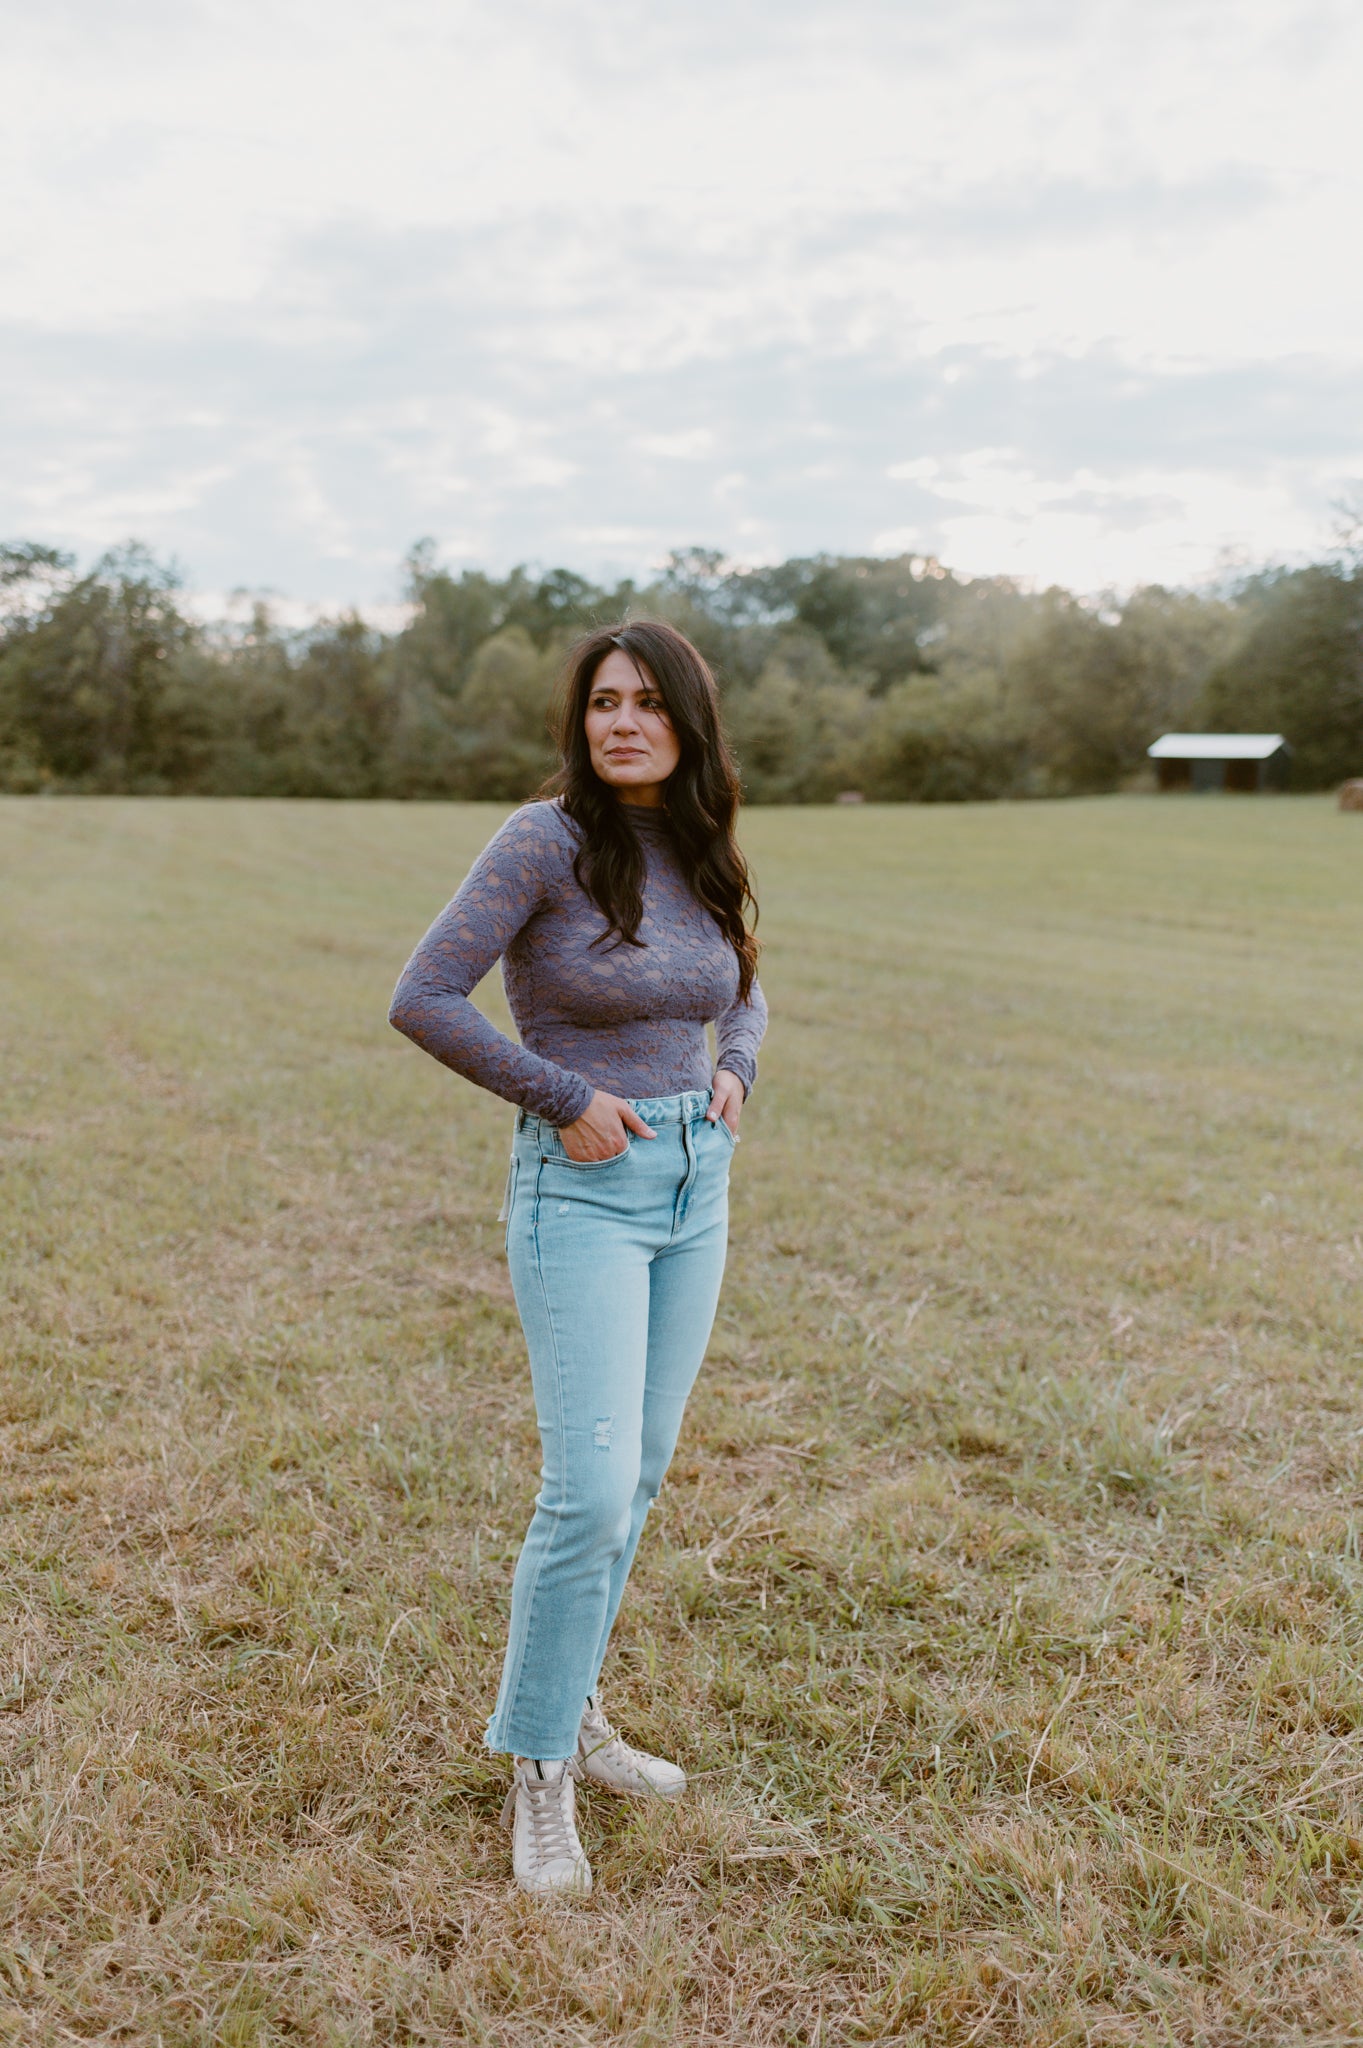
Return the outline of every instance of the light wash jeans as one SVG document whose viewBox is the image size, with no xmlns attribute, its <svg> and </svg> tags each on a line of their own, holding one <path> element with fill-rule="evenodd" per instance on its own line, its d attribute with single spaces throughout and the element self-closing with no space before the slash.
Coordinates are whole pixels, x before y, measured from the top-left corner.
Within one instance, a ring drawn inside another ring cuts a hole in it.
<svg viewBox="0 0 1363 2048">
<path fill-rule="evenodd" d="M 726 1252 L 728 1177 L 735 1141 L 722 1120 L 707 1122 L 708 1092 L 633 1102 L 655 1138 L 632 1137 L 623 1155 L 586 1165 L 568 1159 L 556 1127 L 526 1112 L 518 1115 L 507 1200 L 507 1246 L 512 1284 L 526 1337 L 543 1452 L 542 1485 L 514 1576 L 509 1638 L 499 1696 L 485 1736 L 490 1749 L 549 1760 L 573 1755 L 586 1698 L 594 1689 L 648 1508 L 661 1487 L 713 1323 Z"/>
</svg>

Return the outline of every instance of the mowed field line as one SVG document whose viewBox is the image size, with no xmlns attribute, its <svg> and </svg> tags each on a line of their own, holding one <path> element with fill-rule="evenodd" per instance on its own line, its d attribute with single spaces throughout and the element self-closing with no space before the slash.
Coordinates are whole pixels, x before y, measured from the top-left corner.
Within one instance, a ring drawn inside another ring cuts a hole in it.
<svg viewBox="0 0 1363 2048">
<path fill-rule="evenodd" d="M 0 800 L 0 1444 L 4 1519 L 0 1628 L 0 2042 L 275 2043 L 1180 2043 L 1363 2042 L 1363 1004 L 1363 824 L 1323 800 L 1116 799 L 1050 805 L 753 811 L 743 829 L 759 880 L 772 1029 L 734 1172 L 734 1252 L 709 1361 L 637 1568 L 608 1675 L 615 1717 L 694 1775 L 678 1811 L 582 1802 L 598 1892 L 582 1907 L 545 1912 L 511 1893 L 498 1814 L 505 1771 L 480 1748 L 538 1447 L 497 1224 L 510 1112 L 439 1070 L 386 1028 L 386 1001 L 406 953 L 502 815 L 490 806 L 82 799 Z"/>
</svg>

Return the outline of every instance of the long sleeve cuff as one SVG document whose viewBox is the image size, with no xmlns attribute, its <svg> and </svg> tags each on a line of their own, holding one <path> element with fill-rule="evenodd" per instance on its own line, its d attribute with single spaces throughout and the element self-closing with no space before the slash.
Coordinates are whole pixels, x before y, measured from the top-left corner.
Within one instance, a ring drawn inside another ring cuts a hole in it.
<svg viewBox="0 0 1363 2048">
<path fill-rule="evenodd" d="M 721 1068 L 739 1078 L 743 1086 L 745 1098 L 750 1094 L 755 1083 L 757 1067 L 755 1057 L 749 1052 L 735 1048 L 718 1053 L 716 1064 L 717 1069 Z"/>
<path fill-rule="evenodd" d="M 521 1105 L 557 1127 L 573 1122 L 584 1113 L 590 1104 L 596 1091 L 591 1083 L 581 1076 L 561 1068 L 553 1068 L 551 1063 L 544 1062 L 556 1078 L 541 1089 L 537 1087 L 532 1100 L 527 1090 L 527 1098 Z"/>
</svg>

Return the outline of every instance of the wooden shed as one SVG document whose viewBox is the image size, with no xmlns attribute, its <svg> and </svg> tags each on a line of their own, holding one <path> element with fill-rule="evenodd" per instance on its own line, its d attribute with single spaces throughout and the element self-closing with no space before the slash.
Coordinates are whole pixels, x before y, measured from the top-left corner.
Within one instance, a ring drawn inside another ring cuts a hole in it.
<svg viewBox="0 0 1363 2048">
<path fill-rule="evenodd" d="M 1281 734 L 1169 734 L 1161 736 L 1147 751 L 1156 766 L 1161 791 L 1190 790 L 1196 793 L 1223 791 L 1245 793 L 1280 790 L 1287 787 L 1291 750 Z"/>
</svg>

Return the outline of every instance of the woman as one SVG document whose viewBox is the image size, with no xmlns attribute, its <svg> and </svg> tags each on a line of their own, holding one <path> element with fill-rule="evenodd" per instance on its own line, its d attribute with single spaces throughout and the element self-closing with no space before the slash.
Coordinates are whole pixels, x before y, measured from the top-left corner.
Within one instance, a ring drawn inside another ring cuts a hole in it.
<svg viewBox="0 0 1363 2048">
<path fill-rule="evenodd" d="M 587 636 L 568 658 L 559 735 L 562 766 L 547 797 L 517 810 L 493 839 L 404 969 L 390 1013 L 392 1023 L 441 1062 L 519 1106 L 505 1209 L 511 1279 L 527 1342 L 543 1453 L 542 1486 L 515 1572 L 508 1646 L 487 1745 L 515 1760 L 504 1817 L 512 1819 L 514 1876 L 531 1893 L 590 1890 L 590 1871 L 575 1828 L 575 1780 L 630 1796 L 680 1796 L 686 1780 L 678 1766 L 628 1747 L 613 1730 L 598 1700 L 597 1679 L 645 1517 L 665 1474 L 712 1326 L 727 1246 L 727 1174 L 767 1015 L 755 973 L 747 868 L 733 838 L 738 780 L 720 729 L 715 684 L 701 655 L 670 625 L 641 621 Z M 520 1046 L 499 1032 L 470 1004 L 470 992 L 499 957 Z M 718 1061 L 712 1074 L 705 1025 L 714 1023 Z"/>
</svg>

